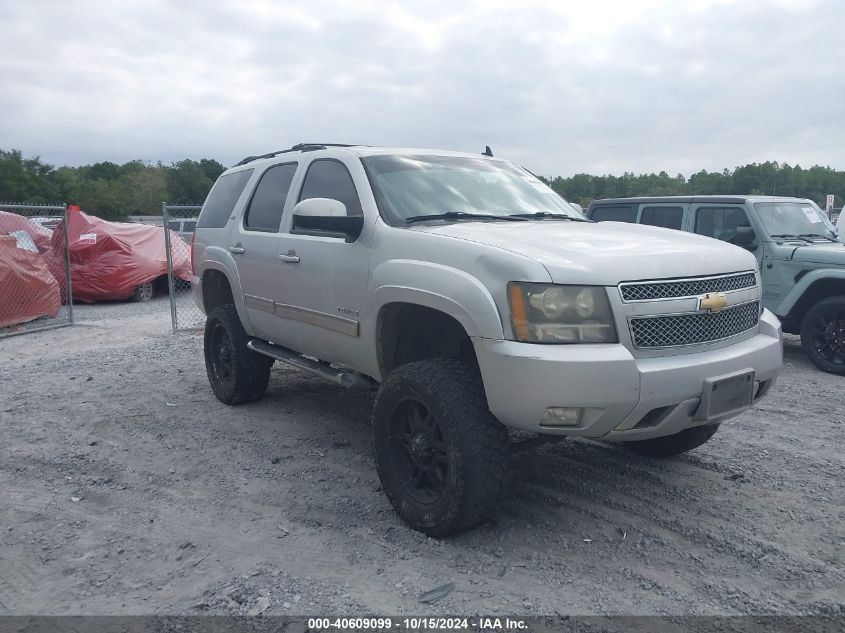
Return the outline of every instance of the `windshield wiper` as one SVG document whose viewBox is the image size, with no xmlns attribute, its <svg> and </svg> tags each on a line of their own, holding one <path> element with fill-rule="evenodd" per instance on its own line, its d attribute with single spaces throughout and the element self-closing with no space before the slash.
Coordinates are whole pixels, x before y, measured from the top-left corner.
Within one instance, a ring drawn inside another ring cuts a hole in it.
<svg viewBox="0 0 845 633">
<path fill-rule="evenodd" d="M 774 234 L 769 237 L 776 238 L 784 238 L 800 240 L 808 243 L 812 243 L 812 240 L 806 238 L 800 235 L 790 234 Z"/>
<path fill-rule="evenodd" d="M 592 220 L 563 214 L 540 211 L 542 212 L 524 213 L 512 214 L 507 217 L 530 219 L 562 219 L 577 222 L 592 222 Z"/>
<path fill-rule="evenodd" d="M 831 237 L 822 234 L 814 233 L 808 233 L 804 234 L 800 234 L 799 237 L 808 237 L 812 238 L 813 237 L 822 238 L 828 240 L 832 242 L 836 242 L 840 241 Z"/>
<path fill-rule="evenodd" d="M 452 211 L 438 214 L 422 215 L 409 217 L 404 221 L 408 224 L 422 221 L 435 220 L 486 220 L 521 221 L 526 221 L 522 218 L 513 216 L 504 216 L 492 214 L 473 213 Z"/>
</svg>

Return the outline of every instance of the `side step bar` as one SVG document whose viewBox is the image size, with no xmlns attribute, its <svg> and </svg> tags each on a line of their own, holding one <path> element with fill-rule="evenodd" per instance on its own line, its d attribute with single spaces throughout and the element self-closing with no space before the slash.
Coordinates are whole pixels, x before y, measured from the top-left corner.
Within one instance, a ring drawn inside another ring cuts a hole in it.
<svg viewBox="0 0 845 633">
<path fill-rule="evenodd" d="M 371 380 L 363 376 L 346 371 L 333 368 L 328 364 L 307 358 L 286 348 L 253 338 L 247 343 L 247 347 L 256 352 L 293 366 L 315 374 L 347 388 L 361 390 L 370 389 L 374 384 Z"/>
</svg>

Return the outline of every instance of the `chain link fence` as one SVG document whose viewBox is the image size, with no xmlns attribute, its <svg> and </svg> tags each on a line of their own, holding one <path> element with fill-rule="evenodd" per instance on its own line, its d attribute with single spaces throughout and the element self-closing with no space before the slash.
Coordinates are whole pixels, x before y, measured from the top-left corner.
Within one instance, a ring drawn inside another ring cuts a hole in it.
<svg viewBox="0 0 845 633">
<path fill-rule="evenodd" d="M 69 253 L 67 227 L 67 205 L 38 205 L 0 202 L 0 339 L 9 336 L 70 325 L 74 323 Z"/>
<path fill-rule="evenodd" d="M 164 234 L 167 257 L 168 281 L 172 327 L 173 332 L 198 329 L 204 326 L 206 317 L 193 301 L 189 279 L 184 274 L 174 273 L 174 262 L 191 261 L 191 247 L 198 216 L 202 206 L 195 204 L 174 204 L 162 203 L 162 216 L 163 224 L 167 229 Z"/>
</svg>

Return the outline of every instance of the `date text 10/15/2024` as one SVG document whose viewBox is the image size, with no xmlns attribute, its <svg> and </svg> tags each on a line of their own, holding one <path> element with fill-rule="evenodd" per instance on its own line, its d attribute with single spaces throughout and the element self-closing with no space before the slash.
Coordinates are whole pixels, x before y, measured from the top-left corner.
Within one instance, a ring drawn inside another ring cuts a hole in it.
<svg viewBox="0 0 845 633">
<path fill-rule="evenodd" d="M 404 617 L 349 617 L 327 618 L 309 618 L 307 622 L 308 629 L 314 631 L 362 630 L 383 631 L 389 630 L 438 631 L 467 630 L 480 631 L 514 631 L 527 630 L 527 625 L 525 621 L 517 618 L 481 616 L 477 617 Z"/>
</svg>

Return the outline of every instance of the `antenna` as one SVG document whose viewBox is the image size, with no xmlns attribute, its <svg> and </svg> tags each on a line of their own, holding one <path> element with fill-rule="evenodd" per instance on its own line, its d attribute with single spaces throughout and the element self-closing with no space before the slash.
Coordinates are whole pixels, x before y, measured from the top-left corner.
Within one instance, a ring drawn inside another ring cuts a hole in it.
<svg viewBox="0 0 845 633">
<path fill-rule="evenodd" d="M 489 157 L 493 157 L 493 153 L 489 145 L 487 145 L 486 147 L 485 145 L 485 151 L 481 154 Z"/>
</svg>

